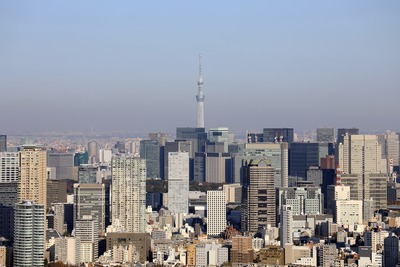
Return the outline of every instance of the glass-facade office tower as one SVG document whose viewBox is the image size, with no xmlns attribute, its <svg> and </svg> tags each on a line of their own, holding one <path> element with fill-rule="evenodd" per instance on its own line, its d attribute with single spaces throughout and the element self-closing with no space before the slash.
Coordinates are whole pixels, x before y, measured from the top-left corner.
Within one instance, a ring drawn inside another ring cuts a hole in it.
<svg viewBox="0 0 400 267">
<path fill-rule="evenodd" d="M 209 131 L 209 141 L 212 142 L 222 142 L 224 145 L 224 150 L 223 152 L 227 153 L 228 151 L 228 141 L 229 137 L 228 128 L 224 127 L 219 127 L 217 128 L 211 128 Z"/>
<path fill-rule="evenodd" d="M 145 224 L 146 220 L 145 216 L 146 212 L 146 164 L 145 160 L 132 156 L 123 155 L 119 156 L 114 156 L 111 163 L 112 181 L 112 198 L 111 202 L 112 208 L 112 225 L 121 225 L 126 232 L 130 232 L 141 233 L 145 232 Z"/>
<path fill-rule="evenodd" d="M 45 239 L 45 218 L 44 205 L 40 204 L 35 204 L 29 200 L 25 200 L 15 206 L 14 244 L 14 266 L 43 266 L 44 260 L 44 255 L 45 247 L 44 243 Z"/>
<path fill-rule="evenodd" d="M 97 221 L 99 232 L 100 234 L 105 232 L 105 184 L 74 184 L 74 222 L 81 219 L 85 216 L 90 216 Z"/>
<path fill-rule="evenodd" d="M 188 156 L 193 159 L 195 157 L 195 153 L 198 152 L 205 152 L 205 145 L 207 141 L 207 133 L 205 132 L 205 128 L 185 127 L 178 127 L 176 130 L 176 140 L 183 140 L 190 141 L 192 146 L 192 150 L 190 155 Z"/>
<path fill-rule="evenodd" d="M 286 142 L 290 144 L 290 143 L 294 142 L 294 132 L 293 128 L 264 128 L 263 131 L 263 142 Z"/>
<path fill-rule="evenodd" d="M 153 140 L 144 140 L 140 141 L 140 158 L 146 160 L 146 172 L 147 178 L 160 178 L 160 147 L 158 142 Z"/>
</svg>

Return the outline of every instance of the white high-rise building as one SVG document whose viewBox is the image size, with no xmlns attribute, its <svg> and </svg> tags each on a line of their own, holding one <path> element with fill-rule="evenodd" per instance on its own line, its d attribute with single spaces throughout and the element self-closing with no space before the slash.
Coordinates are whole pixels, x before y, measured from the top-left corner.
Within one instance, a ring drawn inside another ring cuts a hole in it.
<svg viewBox="0 0 400 267">
<path fill-rule="evenodd" d="M 60 238 L 56 238 L 55 243 L 55 261 L 60 261 L 64 263 L 64 264 L 75 265 L 79 265 L 81 261 L 80 260 L 80 250 L 81 252 L 80 243 L 80 238 L 72 237 L 64 237 Z"/>
<path fill-rule="evenodd" d="M 356 174 L 377 173 L 386 173 L 386 160 L 382 158 L 381 147 L 378 142 L 378 135 L 350 135 L 346 134 L 344 137 L 344 141 L 338 145 L 338 162 L 341 167 L 344 174 Z"/>
<path fill-rule="evenodd" d="M 44 226 L 45 218 L 44 205 L 40 204 L 34 204 L 34 202 L 29 200 L 24 200 L 21 204 L 16 204 L 15 209 L 14 232 L 14 266 L 43 266 L 45 246 L 44 244 L 45 238 L 45 224 Z"/>
<path fill-rule="evenodd" d="M 226 226 L 226 203 L 225 192 L 222 190 L 208 190 L 207 193 L 207 235 L 212 236 L 218 236 L 225 230 Z"/>
<path fill-rule="evenodd" d="M 345 178 L 346 177 L 351 178 L 350 176 L 355 175 L 359 176 L 353 181 L 358 182 L 358 186 L 354 186 L 357 184 L 350 184 L 345 180 L 350 180 L 346 178 L 342 180 L 344 184 L 351 186 L 351 192 L 359 191 L 358 197 L 356 199 L 352 197 L 353 200 L 358 200 L 373 199 L 373 207 L 376 209 L 381 209 L 386 208 L 387 204 L 386 203 L 387 194 L 386 183 L 388 170 L 386 160 L 382 158 L 382 148 L 379 142 L 377 135 L 352 135 L 346 134 L 343 139 L 343 143 L 338 143 L 338 151 L 337 158 Z"/>
<path fill-rule="evenodd" d="M 188 213 L 188 209 L 189 203 L 188 204 L 189 182 L 189 154 L 186 152 L 169 152 L 168 155 L 168 209 L 173 213 Z"/>
<path fill-rule="evenodd" d="M 116 226 L 121 226 L 125 231 L 130 232 L 141 233 L 145 231 L 146 201 L 146 165 L 145 160 L 131 156 L 122 155 L 120 156 L 114 156 L 112 160 L 112 165 L 111 169 L 112 173 L 112 224 Z"/>
<path fill-rule="evenodd" d="M 280 233 L 280 243 L 282 248 L 285 248 L 286 244 L 293 244 L 293 239 L 292 235 L 293 229 L 293 214 L 292 207 L 288 205 L 283 205 L 281 206 L 280 215 L 280 229 L 279 227 Z"/>
<path fill-rule="evenodd" d="M 0 152 L 0 183 L 4 183 L 17 182 L 19 181 L 19 165 L 18 152 Z"/>
<path fill-rule="evenodd" d="M 90 216 L 83 216 L 82 219 L 76 221 L 75 226 L 75 237 L 80 239 L 80 251 L 76 251 L 80 254 L 79 257 L 81 262 L 94 262 L 98 257 L 98 223 L 97 219 L 94 219 Z"/>
</svg>

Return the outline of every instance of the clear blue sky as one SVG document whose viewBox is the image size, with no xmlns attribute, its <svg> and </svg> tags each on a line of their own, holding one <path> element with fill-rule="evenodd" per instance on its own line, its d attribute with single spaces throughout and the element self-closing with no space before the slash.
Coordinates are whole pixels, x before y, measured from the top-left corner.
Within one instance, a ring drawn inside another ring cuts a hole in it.
<svg viewBox="0 0 400 267">
<path fill-rule="evenodd" d="M 0 132 L 24 131 L 71 130 L 89 131 L 92 126 L 97 131 L 128 131 L 135 132 L 166 131 L 173 132 L 176 126 L 196 126 L 196 100 L 198 69 L 198 53 L 203 54 L 203 66 L 206 127 L 226 126 L 235 131 L 260 130 L 264 127 L 294 127 L 296 131 L 326 126 L 337 127 L 358 127 L 362 130 L 387 129 L 399 130 L 400 70 L 400 1 L 139 1 L 6 1 L 0 1 Z"/>
</svg>

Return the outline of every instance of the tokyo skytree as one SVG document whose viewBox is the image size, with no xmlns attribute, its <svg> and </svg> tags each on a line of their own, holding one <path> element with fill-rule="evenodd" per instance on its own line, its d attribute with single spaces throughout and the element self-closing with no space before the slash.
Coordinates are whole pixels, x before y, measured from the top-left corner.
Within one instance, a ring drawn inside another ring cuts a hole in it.
<svg viewBox="0 0 400 267">
<path fill-rule="evenodd" d="M 201 60 L 202 56 L 200 53 L 199 58 L 199 75 L 198 84 L 198 94 L 196 95 L 197 105 L 197 127 L 202 128 L 204 128 L 204 100 L 205 96 L 203 93 L 203 79 L 201 69 Z"/>
</svg>

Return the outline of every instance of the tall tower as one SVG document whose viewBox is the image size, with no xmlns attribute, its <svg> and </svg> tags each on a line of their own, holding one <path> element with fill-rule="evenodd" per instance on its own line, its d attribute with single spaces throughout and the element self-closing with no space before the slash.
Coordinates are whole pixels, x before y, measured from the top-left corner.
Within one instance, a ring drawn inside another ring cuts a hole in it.
<svg viewBox="0 0 400 267">
<path fill-rule="evenodd" d="M 31 145 L 24 145 L 19 153 L 20 182 L 19 180 L 19 202 L 22 202 L 24 200 L 31 200 L 36 204 L 40 204 L 46 206 L 46 190 L 47 182 L 46 184 L 47 174 L 47 153 L 45 148 L 41 146 Z"/>
<path fill-rule="evenodd" d="M 35 203 L 30 200 L 24 200 L 19 204 L 15 204 L 15 215 L 14 238 L 14 266 L 43 266 L 45 245 L 44 243 L 45 239 L 45 224 L 44 226 L 45 218 L 45 205 Z"/>
<path fill-rule="evenodd" d="M 203 93 L 203 79 L 201 71 L 201 60 L 202 56 L 200 53 L 199 58 L 199 71 L 198 90 L 198 94 L 196 95 L 196 99 L 198 104 L 197 115 L 197 127 L 202 128 L 204 128 L 204 100 L 205 96 Z"/>
<path fill-rule="evenodd" d="M 146 200 L 146 163 L 144 159 L 136 158 L 132 156 L 120 155 L 122 156 L 114 156 L 111 163 L 112 179 L 112 224 L 116 225 L 120 224 L 127 232 L 141 233 L 145 232 Z"/>
</svg>

